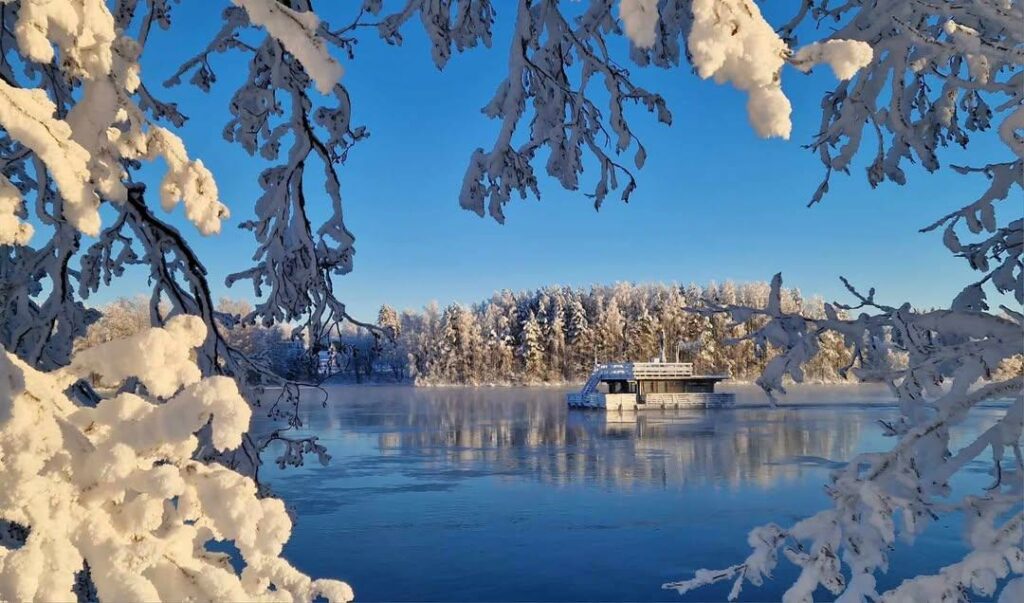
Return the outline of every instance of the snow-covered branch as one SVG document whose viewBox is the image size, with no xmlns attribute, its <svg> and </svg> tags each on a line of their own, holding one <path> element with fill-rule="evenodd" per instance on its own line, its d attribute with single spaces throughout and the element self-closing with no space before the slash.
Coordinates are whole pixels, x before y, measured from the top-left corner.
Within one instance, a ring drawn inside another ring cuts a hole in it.
<svg viewBox="0 0 1024 603">
<path fill-rule="evenodd" d="M 842 81 L 824 100 L 821 131 L 812 143 L 828 172 L 811 203 L 818 202 L 827 191 L 831 170 L 847 171 L 860 148 L 865 127 L 875 134 L 878 149 L 867 173 L 872 187 L 886 179 L 904 184 L 903 161 L 920 161 L 930 172 L 939 169 L 939 148 L 951 142 L 967 147 L 970 133 L 983 132 L 1002 117 L 997 134 L 1015 159 L 953 169 L 985 175 L 991 183 L 980 197 L 923 228 L 923 233 L 943 228 L 943 244 L 982 276 L 966 285 L 945 310 L 920 311 L 907 304 L 889 304 L 843 280 L 855 303 L 826 305 L 824 318 L 784 311 L 780 305 L 781 275 L 773 279 L 771 299 L 765 309 L 723 303 L 702 311 L 741 322 L 760 315 L 769 321 L 743 338 L 782 350 L 768 365 L 758 382 L 770 397 L 785 393 L 781 378 L 804 379 L 803 368 L 826 333 L 839 333 L 854 352 L 849 371 L 861 379 L 887 383 L 899 403 L 900 419 L 882 424 L 886 434 L 896 440 L 891 450 L 860 454 L 834 472 L 827 488 L 833 507 L 786 528 L 773 524 L 750 531 L 751 554 L 744 562 L 719 571 L 699 570 L 692 579 L 663 585 L 682 592 L 723 580 L 734 580 L 730 600 L 738 596 L 745 582 L 759 586 L 784 557 L 801 571 L 783 600 L 808 601 L 820 586 L 844 601 L 962 600 L 973 594 L 1010 600 L 1021 591 L 1024 560 L 1021 544 L 1021 501 L 1024 496 L 1024 455 L 1020 449 L 1024 420 L 1024 376 L 999 374 L 1006 362 L 1019 356 L 1024 335 L 1024 314 L 1003 304 L 997 314 L 990 307 L 990 295 L 1012 296 L 1018 306 L 1024 303 L 1024 234 L 1018 208 L 1004 201 L 1021 196 L 1022 178 L 1020 123 L 1024 53 L 1024 14 L 1019 3 L 922 1 L 837 3 L 804 1 L 797 19 L 783 27 L 780 35 L 793 40 L 803 18 L 839 23 L 828 39 L 806 46 L 789 60 L 803 70 L 812 62 L 827 62 Z M 910 540 L 934 520 L 957 511 L 966 517 L 965 541 L 969 551 L 962 560 L 928 575 L 912 577 L 890 591 L 879 593 L 875 576 L 887 570 L 889 550 L 897 545 L 898 534 Z M 996 424 L 969 442 L 954 446 L 953 435 L 970 412 L 983 403 L 1005 409 Z M 971 463 L 985 463 L 993 477 L 990 485 L 963 492 L 950 484 Z M 850 41 L 871 45 L 868 65 L 857 72 L 838 49 Z"/>
<path fill-rule="evenodd" d="M 252 412 L 230 377 L 203 377 L 188 354 L 206 339 L 204 321 L 191 315 L 169 319 L 165 328 L 153 328 L 127 339 L 101 344 L 75 356 L 69 367 L 48 373 L 39 372 L 5 351 L 0 358 L 0 517 L 25 529 L 21 546 L 0 545 L 0 599 L 15 601 L 71 601 L 84 572 L 100 600 L 156 601 L 185 599 L 255 601 L 308 600 L 323 597 L 332 601 L 350 601 L 354 596 L 347 584 L 330 580 L 311 580 L 279 557 L 292 525 L 281 500 L 259 497 L 255 481 L 219 464 L 196 462 L 197 432 L 207 430 L 213 446 L 222 452 L 240 447 Z M 81 377 L 95 376 L 106 394 L 95 407 L 81 407 L 67 398 L 62 391 Z M 229 555 L 208 549 L 214 541 L 230 541 L 237 549 L 245 569 L 233 568 Z M 138 378 L 153 396 L 121 392 L 117 388 L 128 376 Z"/>
</svg>

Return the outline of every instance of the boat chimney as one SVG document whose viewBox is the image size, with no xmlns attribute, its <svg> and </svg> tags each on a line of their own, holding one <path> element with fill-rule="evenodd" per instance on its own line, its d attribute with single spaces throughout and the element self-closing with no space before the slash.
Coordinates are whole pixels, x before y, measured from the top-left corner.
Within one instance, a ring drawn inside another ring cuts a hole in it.
<svg viewBox="0 0 1024 603">
<path fill-rule="evenodd" d="M 666 340 L 664 328 L 662 328 L 660 334 L 660 362 L 665 364 L 666 360 L 665 341 Z"/>
</svg>

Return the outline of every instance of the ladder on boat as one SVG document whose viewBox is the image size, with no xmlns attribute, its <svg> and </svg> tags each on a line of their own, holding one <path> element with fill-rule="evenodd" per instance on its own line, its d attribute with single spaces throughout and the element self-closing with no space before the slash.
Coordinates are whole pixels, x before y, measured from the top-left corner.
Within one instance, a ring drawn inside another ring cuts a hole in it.
<svg viewBox="0 0 1024 603">
<path fill-rule="evenodd" d="M 633 371 L 631 363 L 616 363 L 601 365 L 595 368 L 579 393 L 584 399 L 589 395 L 595 392 L 600 382 L 605 379 L 614 378 L 628 380 L 633 378 Z"/>
<path fill-rule="evenodd" d="M 600 382 L 603 375 L 603 370 L 599 368 L 593 371 L 587 381 L 584 385 L 580 392 L 581 397 L 584 399 L 596 390 Z"/>
</svg>

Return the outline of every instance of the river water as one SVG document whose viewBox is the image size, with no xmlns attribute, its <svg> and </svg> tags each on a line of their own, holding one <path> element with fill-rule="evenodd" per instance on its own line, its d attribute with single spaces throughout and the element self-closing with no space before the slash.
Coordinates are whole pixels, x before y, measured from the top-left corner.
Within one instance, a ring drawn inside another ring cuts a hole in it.
<svg viewBox="0 0 1024 603">
<path fill-rule="evenodd" d="M 295 512 L 296 527 L 284 554 L 302 570 L 315 576 L 346 579 L 360 601 L 715 601 L 724 599 L 730 584 L 715 585 L 682 597 L 659 587 L 665 582 L 687 578 L 699 567 L 724 567 L 741 561 L 747 555 L 746 536 L 751 527 L 769 522 L 787 525 L 828 505 L 824 489 L 830 469 L 860 451 L 885 449 L 890 443 L 876 422 L 897 416 L 887 391 L 854 387 L 800 387 L 782 408 L 766 408 L 762 396 L 750 388 L 735 388 L 739 403 L 736 409 L 700 411 L 649 411 L 619 415 L 566 409 L 563 388 L 435 388 L 343 386 L 328 388 L 328 405 L 305 404 L 306 428 L 319 435 L 333 457 L 330 463 L 281 470 L 269 463 L 261 475 Z M 890 574 L 880 578 L 880 588 L 890 588 L 907 576 L 947 565 L 963 553 L 956 516 L 933 525 L 912 545 L 901 545 L 892 553 Z M 774 580 L 759 588 L 746 585 L 741 601 L 777 601 L 796 571 L 783 560 Z M 959 435 L 964 438 L 992 424 L 1001 410 L 984 408 L 973 415 Z M 989 466 L 974 466 L 955 484 L 964 487 L 990 482 Z"/>
</svg>

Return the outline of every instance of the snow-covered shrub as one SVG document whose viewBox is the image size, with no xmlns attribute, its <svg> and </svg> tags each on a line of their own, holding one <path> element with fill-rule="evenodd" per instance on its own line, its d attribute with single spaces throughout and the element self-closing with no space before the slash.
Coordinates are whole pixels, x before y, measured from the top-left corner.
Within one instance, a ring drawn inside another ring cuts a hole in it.
<svg viewBox="0 0 1024 603">
<path fill-rule="evenodd" d="M 219 450 L 237 449 L 248 429 L 251 412 L 232 378 L 202 377 L 189 353 L 205 339 L 205 326 L 197 317 L 177 316 L 163 328 L 152 328 L 130 337 L 101 344 L 76 354 L 68 367 L 46 373 L 35 370 L 7 351 L 0 355 L 0 518 L 28 530 L 21 547 L 0 547 L 0 601 L 74 601 L 76 577 L 86 568 L 100 601 L 213 600 L 240 601 L 349 600 L 354 596 L 346 584 L 330 580 L 311 580 L 279 557 L 292 528 L 290 519 L 280 499 L 258 497 L 254 480 L 216 463 L 206 464 L 193 458 L 200 442 L 195 433 L 209 425 L 211 444 Z M 86 375 L 98 375 L 106 394 L 95 407 L 84 407 L 68 399 L 64 389 Z M 151 395 L 117 391 L 120 384 L 128 377 L 137 378 Z M 214 541 L 229 541 L 236 547 L 241 559 L 206 549 Z"/>
</svg>

